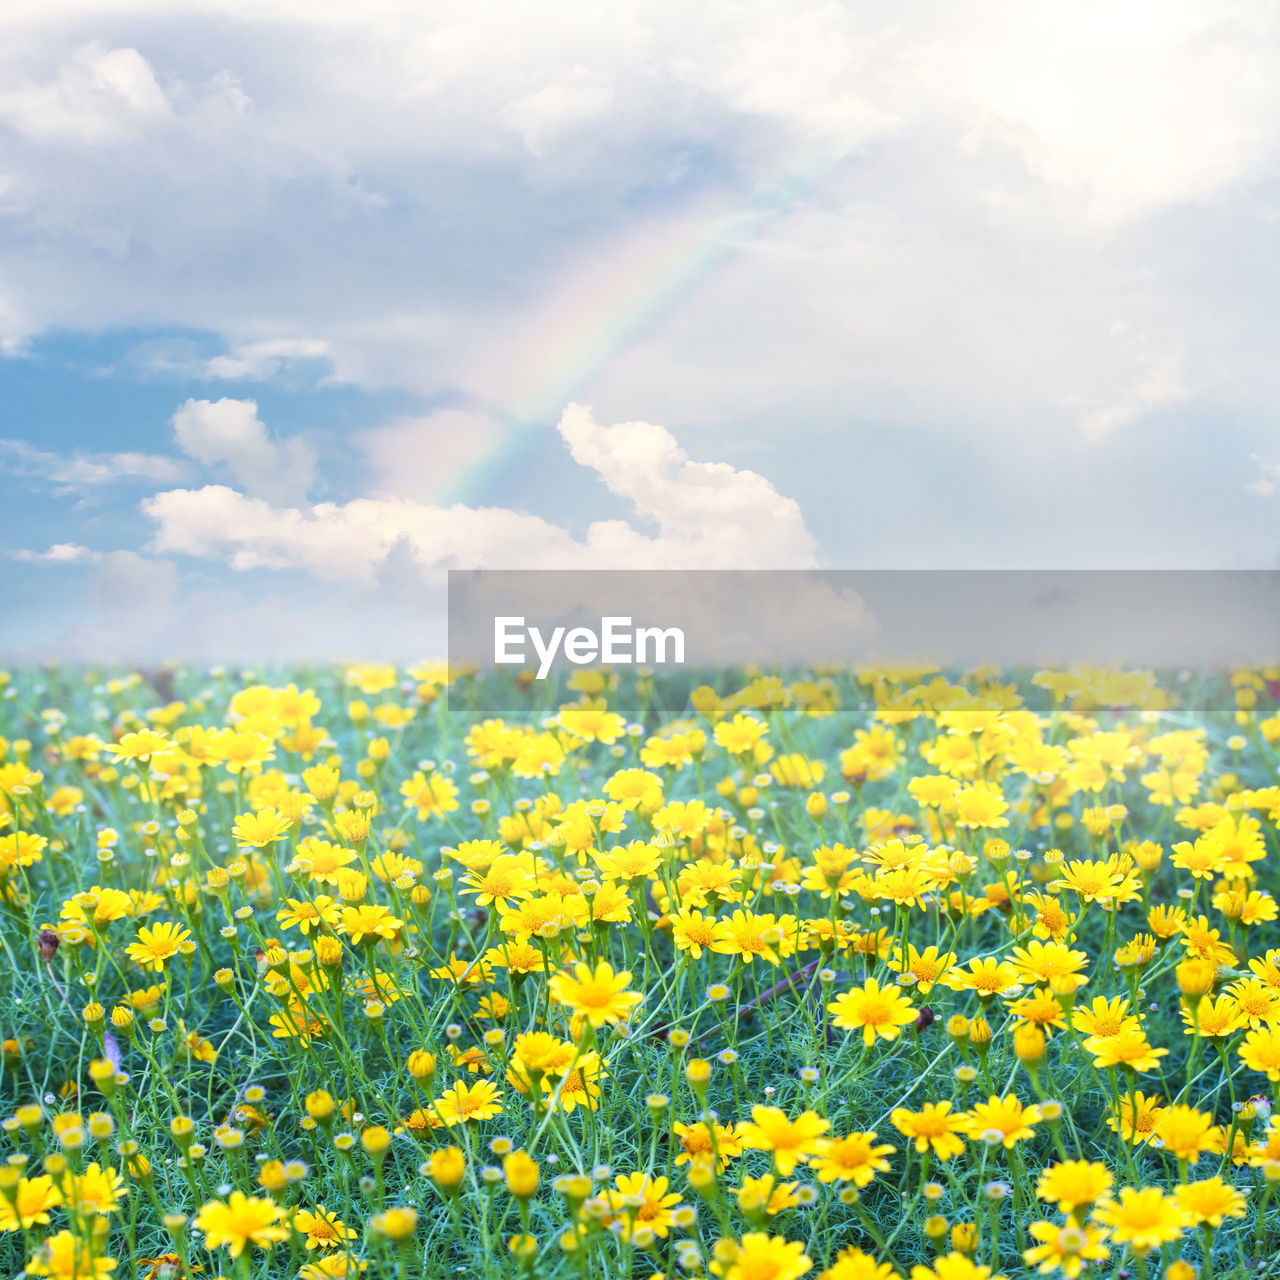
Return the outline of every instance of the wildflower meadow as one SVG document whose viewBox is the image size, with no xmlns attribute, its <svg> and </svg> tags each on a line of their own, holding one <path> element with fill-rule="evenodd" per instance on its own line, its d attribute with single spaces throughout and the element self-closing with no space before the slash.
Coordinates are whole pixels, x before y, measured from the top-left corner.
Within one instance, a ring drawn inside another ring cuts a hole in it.
<svg viewBox="0 0 1280 1280">
<path fill-rule="evenodd" d="M 145 1278 L 705 1277 L 733 1280 L 981 1280 L 1001 1276 L 1234 1277 L 1274 1273 L 1280 1241 L 1280 932 L 1276 905 L 1280 670 L 1192 671 L 856 669 L 708 675 L 704 684 L 582 670 L 563 688 L 428 667 L 357 666 L 269 671 L 24 669 L 0 676 L 0 1151 L 0 1276 Z"/>
</svg>

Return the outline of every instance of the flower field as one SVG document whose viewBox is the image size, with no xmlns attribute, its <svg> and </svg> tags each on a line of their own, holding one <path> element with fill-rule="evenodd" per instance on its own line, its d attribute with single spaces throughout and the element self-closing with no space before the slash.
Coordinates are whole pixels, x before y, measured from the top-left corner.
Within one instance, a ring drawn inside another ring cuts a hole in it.
<svg viewBox="0 0 1280 1280">
<path fill-rule="evenodd" d="M 442 670 L 368 665 L 265 673 L 24 670 L 0 676 L 0 1149 L 0 1276 L 123 1277 L 720 1277 L 724 1280 L 983 1280 L 994 1275 L 1241 1276 L 1267 1273 L 1280 1246 L 1280 932 L 1276 904 L 1280 670 L 1182 673 L 893 669 L 722 677 L 696 689 L 584 670 L 567 695 Z"/>
</svg>

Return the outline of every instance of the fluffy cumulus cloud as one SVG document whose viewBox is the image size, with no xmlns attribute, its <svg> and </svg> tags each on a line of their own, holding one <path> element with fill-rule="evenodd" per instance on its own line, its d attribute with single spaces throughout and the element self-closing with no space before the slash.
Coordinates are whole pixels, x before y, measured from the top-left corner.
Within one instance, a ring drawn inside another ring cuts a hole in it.
<svg viewBox="0 0 1280 1280">
<path fill-rule="evenodd" d="M 20 137 L 46 143 L 80 144 L 115 141 L 169 118 L 172 106 L 147 59 L 134 47 L 110 47 L 99 39 L 70 47 L 53 73 L 42 79 L 12 80 L 0 97 L 0 116 Z"/>
<path fill-rule="evenodd" d="M 47 591 L 66 600 L 75 567 L 83 566 L 78 599 L 61 628 L 37 640 L 20 609 L 0 623 L 0 647 L 15 658 L 159 660 L 327 660 L 337 654 L 412 657 L 445 649 L 443 582 L 449 568 L 625 569 L 804 568 L 817 564 L 817 548 L 798 504 L 754 471 L 691 459 L 666 428 L 641 421 L 601 426 L 590 409 L 571 403 L 559 419 L 558 431 L 568 464 L 601 489 L 620 516 L 590 522 L 581 530 L 508 506 L 425 501 L 385 491 L 336 503 L 303 499 L 307 469 L 289 466 L 291 438 L 274 439 L 251 401 L 187 401 L 174 416 L 175 440 L 198 468 L 225 472 L 238 483 L 162 489 L 139 503 L 153 534 L 137 549 L 95 549 L 73 542 L 10 550 L 6 558 L 34 572 L 60 575 Z M 836 601 L 854 625 L 865 623 L 858 601 Z M 414 420 L 386 430 L 420 433 L 423 421 Z"/>
<path fill-rule="evenodd" d="M 798 505 L 757 474 L 721 464 L 693 462 L 665 428 L 640 421 L 600 427 L 588 409 L 574 403 L 562 415 L 558 429 L 575 462 L 596 474 L 644 528 L 622 518 L 592 522 L 582 537 L 540 517 L 505 508 L 430 504 L 393 496 L 289 507 L 220 484 L 161 492 L 143 502 L 143 510 L 155 524 L 153 552 L 226 560 L 235 570 L 293 569 L 334 581 L 369 581 L 394 547 L 408 546 L 422 577 L 437 582 L 447 568 L 633 568 L 810 567 L 817 552 Z"/>
<path fill-rule="evenodd" d="M 206 467 L 224 467 L 238 483 L 251 496 L 290 506 L 303 502 L 315 478 L 315 456 L 305 441 L 297 437 L 275 440 L 259 417 L 255 401 L 224 398 L 215 401 L 188 399 L 173 416 L 174 439 L 182 451 Z"/>
</svg>

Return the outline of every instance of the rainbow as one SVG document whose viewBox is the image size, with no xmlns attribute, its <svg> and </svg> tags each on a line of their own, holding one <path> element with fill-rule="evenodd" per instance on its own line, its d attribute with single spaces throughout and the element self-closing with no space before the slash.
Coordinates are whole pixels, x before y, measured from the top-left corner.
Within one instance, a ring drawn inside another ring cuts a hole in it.
<svg viewBox="0 0 1280 1280">
<path fill-rule="evenodd" d="M 537 371 L 525 393 L 512 397 L 516 413 L 490 413 L 498 443 L 481 462 L 464 465 L 445 488 L 444 501 L 482 506 L 499 500 L 509 478 L 519 475 L 537 455 L 561 445 L 553 425 L 567 404 L 580 398 L 594 380 L 632 346 L 649 336 L 765 230 L 800 209 L 843 157 L 828 157 L 795 165 L 779 178 L 754 190 L 748 200 L 734 209 L 669 238 L 610 282 L 606 294 L 594 294 L 589 305 L 566 309 L 538 333 L 538 350 L 526 354 Z"/>
</svg>

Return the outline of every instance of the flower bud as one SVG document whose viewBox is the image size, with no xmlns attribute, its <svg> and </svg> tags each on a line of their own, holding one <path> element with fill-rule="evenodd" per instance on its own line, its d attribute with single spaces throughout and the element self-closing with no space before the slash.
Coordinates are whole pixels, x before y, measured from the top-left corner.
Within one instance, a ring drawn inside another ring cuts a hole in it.
<svg viewBox="0 0 1280 1280">
<path fill-rule="evenodd" d="M 370 1224 L 373 1231 L 389 1240 L 397 1243 L 408 1239 L 416 1230 L 418 1219 L 417 1211 L 409 1206 L 392 1207 L 382 1213 L 375 1215 Z"/>
<path fill-rule="evenodd" d="M 539 1184 L 539 1168 L 537 1162 L 523 1150 L 516 1150 L 506 1157 L 503 1164 L 503 1171 L 509 1191 L 519 1199 L 527 1199 L 535 1193 Z"/>
<path fill-rule="evenodd" d="M 454 1194 L 465 1176 L 466 1166 L 466 1159 L 462 1151 L 455 1145 L 433 1152 L 426 1163 L 427 1173 L 440 1191 L 445 1194 Z"/>
<path fill-rule="evenodd" d="M 1023 1024 L 1016 1027 L 1013 1037 L 1013 1046 L 1015 1054 L 1020 1061 L 1029 1066 L 1037 1063 L 1043 1058 L 1046 1047 L 1045 1033 L 1040 1027 L 1030 1024 Z"/>
<path fill-rule="evenodd" d="M 1183 961 L 1176 966 L 1175 975 L 1179 989 L 1184 995 L 1195 996 L 1207 994 L 1213 990 L 1217 977 L 1217 966 L 1212 960 L 1192 958 Z"/>
</svg>

